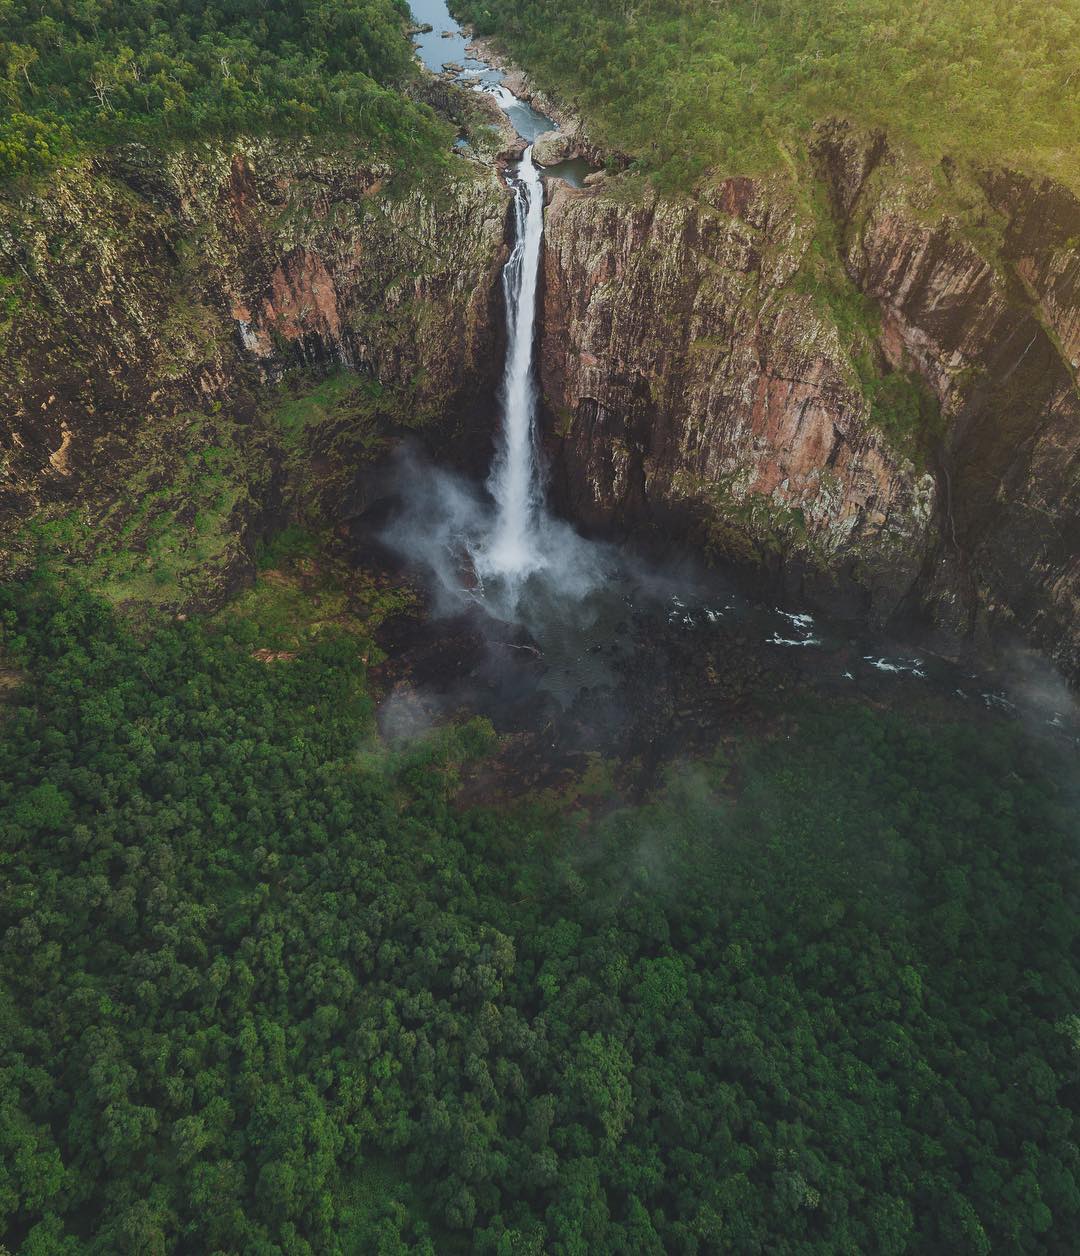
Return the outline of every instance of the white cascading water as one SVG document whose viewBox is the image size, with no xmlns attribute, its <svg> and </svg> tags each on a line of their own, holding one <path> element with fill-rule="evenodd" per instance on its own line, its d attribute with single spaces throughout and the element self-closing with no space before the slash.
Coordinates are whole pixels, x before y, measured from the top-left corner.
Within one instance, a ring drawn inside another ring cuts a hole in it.
<svg viewBox="0 0 1080 1256">
<path fill-rule="evenodd" d="M 503 271 L 508 333 L 507 354 L 501 391 L 503 414 L 498 449 L 488 483 L 496 508 L 491 530 L 473 559 L 481 579 L 497 578 L 516 585 L 547 563 L 541 546 L 543 502 L 535 435 L 536 393 L 533 370 L 534 336 L 539 265 L 543 226 L 543 186 L 529 146 L 522 155 L 515 187 L 516 243 Z"/>
<path fill-rule="evenodd" d="M 571 603 L 580 603 L 604 578 L 604 549 L 580 537 L 570 525 L 549 513 L 545 501 L 536 428 L 537 394 L 534 373 L 534 346 L 538 282 L 543 230 L 544 187 L 530 147 L 526 147 L 513 181 L 515 224 L 514 248 L 503 270 L 507 331 L 507 351 L 501 386 L 502 421 L 487 487 L 491 500 L 483 501 L 466 481 L 442 469 L 427 467 L 406 452 L 400 456 L 403 509 L 382 534 L 382 540 L 431 572 L 438 611 L 460 610 L 463 600 L 478 605 L 496 620 L 520 622 L 535 617 L 538 607 L 560 604 L 559 618 L 565 618 Z M 536 126 L 524 114 L 532 112 L 500 84 L 491 92 L 519 129 Z"/>
</svg>

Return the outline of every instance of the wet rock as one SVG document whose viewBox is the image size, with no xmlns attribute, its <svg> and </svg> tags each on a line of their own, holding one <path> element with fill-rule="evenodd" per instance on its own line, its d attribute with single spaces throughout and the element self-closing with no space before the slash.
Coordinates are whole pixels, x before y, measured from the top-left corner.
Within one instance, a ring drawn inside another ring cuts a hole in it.
<svg viewBox="0 0 1080 1256">
<path fill-rule="evenodd" d="M 523 155 L 525 150 L 528 146 L 527 142 L 515 133 L 515 137 L 507 143 L 506 147 L 500 154 L 500 161 L 505 170 L 508 163 L 517 162 Z"/>
<path fill-rule="evenodd" d="M 524 72 L 515 68 L 507 72 L 503 80 L 503 84 L 508 90 L 521 99 L 528 101 L 531 97 L 527 77 Z"/>
</svg>

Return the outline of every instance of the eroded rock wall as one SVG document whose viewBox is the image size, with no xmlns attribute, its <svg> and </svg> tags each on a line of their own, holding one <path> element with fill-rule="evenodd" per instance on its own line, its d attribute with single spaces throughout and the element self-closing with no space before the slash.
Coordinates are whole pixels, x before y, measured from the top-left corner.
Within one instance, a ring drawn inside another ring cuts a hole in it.
<svg viewBox="0 0 1080 1256">
<path fill-rule="evenodd" d="M 45 502 L 83 496 L 108 474 L 117 447 L 181 411 L 221 405 L 245 422 L 254 388 L 298 364 L 352 367 L 396 391 L 405 421 L 459 426 L 494 385 L 499 329 L 497 278 L 505 250 L 507 191 L 493 170 L 462 161 L 455 173 L 413 183 L 403 191 L 356 152 L 324 153 L 303 144 L 267 141 L 196 145 L 167 155 L 133 146 L 58 174 L 40 189 L 9 195 L 0 205 L 0 326 L 4 350 L 0 364 L 0 513 L 27 518 Z"/>
<path fill-rule="evenodd" d="M 552 184 L 547 212 L 540 367 L 560 502 L 586 524 L 695 538 L 722 554 L 784 572 L 802 591 L 884 620 L 900 613 L 923 614 L 959 636 L 1011 625 L 1080 675 L 1080 420 L 1076 379 L 1080 350 L 1080 205 L 1065 189 L 1016 174 L 921 168 L 891 150 L 885 138 L 836 124 L 820 128 L 799 177 L 731 178 L 686 201 L 667 201 L 621 177 L 579 191 Z M 486 450 L 503 344 L 498 274 L 506 255 L 508 192 L 496 170 L 462 161 L 457 177 L 415 181 L 403 192 L 359 154 L 270 141 L 201 145 L 164 155 L 131 146 L 0 201 L 0 522 L 28 520 L 47 508 L 125 491 L 109 478 L 131 452 L 168 439 L 189 410 L 267 441 L 255 420 L 260 387 L 293 366 L 346 367 L 379 382 L 393 401 L 393 420 L 441 431 L 446 448 Z M 866 371 L 917 375 L 941 412 L 932 442 L 905 442 L 881 423 Z M 274 450 L 264 450 L 244 510 L 256 513 L 276 491 Z M 865 304 L 875 318 L 852 328 L 844 292 Z"/>
<path fill-rule="evenodd" d="M 597 523 L 614 516 L 641 524 L 696 524 L 725 550 L 759 557 L 769 550 L 799 551 L 825 569 L 858 564 L 880 614 L 888 615 L 922 566 L 934 496 L 933 480 L 895 452 L 884 437 L 870 428 L 859 380 L 834 323 L 796 281 L 813 232 L 785 185 L 733 178 L 691 204 L 671 204 L 648 196 L 638 205 L 613 200 L 602 190 L 555 190 L 548 213 L 543 369 L 544 386 L 562 433 L 560 458 L 571 508 Z"/>
<path fill-rule="evenodd" d="M 1012 627 L 1057 659 L 1072 677 L 1080 676 L 1080 394 L 1077 383 L 1080 300 L 1080 202 L 1061 186 L 1006 172 L 979 175 L 983 196 L 948 162 L 934 172 L 936 179 L 917 181 L 882 144 L 841 219 L 848 275 L 881 309 L 881 346 L 892 359 L 913 361 L 936 395 L 946 422 L 935 461 L 939 490 L 935 543 L 915 593 L 937 622 L 962 635 Z M 854 140 L 842 127 L 824 134 L 819 149 L 831 187 L 837 189 Z"/>
<path fill-rule="evenodd" d="M 877 311 L 872 329 L 853 334 L 838 311 L 820 298 L 821 209 L 807 213 L 806 181 L 729 179 L 689 202 L 666 202 L 647 192 L 627 197 L 617 180 L 580 191 L 553 187 L 547 214 L 542 373 L 565 502 L 590 523 L 696 534 L 723 553 L 802 572 L 808 593 L 855 589 L 872 617 L 921 613 L 960 636 L 1012 623 L 1076 674 L 1080 666 L 1078 494 L 1080 425 L 1075 374 L 1078 269 L 1076 201 L 1061 189 L 1002 174 L 979 186 L 952 169 L 918 170 L 891 152 L 884 138 L 833 124 L 815 137 L 812 174 L 823 192 L 831 245 L 853 292 Z M 865 374 L 870 359 L 876 374 L 898 371 L 920 376 L 940 407 L 940 429 L 919 455 L 881 427 Z"/>
</svg>

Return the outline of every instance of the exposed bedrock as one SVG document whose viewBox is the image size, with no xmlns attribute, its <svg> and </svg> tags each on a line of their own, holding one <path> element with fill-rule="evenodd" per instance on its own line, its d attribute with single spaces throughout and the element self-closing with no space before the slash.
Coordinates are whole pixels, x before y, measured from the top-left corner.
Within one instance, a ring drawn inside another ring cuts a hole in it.
<svg viewBox="0 0 1080 1256">
<path fill-rule="evenodd" d="M 580 190 L 555 185 L 548 208 L 542 364 L 561 494 L 568 509 L 592 525 L 693 534 L 721 553 L 773 566 L 806 595 L 842 599 L 881 621 L 899 614 L 925 616 L 958 637 L 1010 626 L 1052 654 L 1074 678 L 1080 668 L 1080 408 L 1075 381 L 1080 342 L 1080 204 L 1062 188 L 1006 173 L 963 178 L 951 166 L 922 170 L 892 153 L 882 137 L 837 124 L 819 129 L 812 149 L 820 199 L 815 212 L 791 178 L 730 178 L 688 202 L 620 194 L 618 181 Z M 873 383 L 893 371 L 921 381 L 941 410 L 922 447 L 882 422 Z M 834 290 L 822 297 L 822 246 L 874 319 L 853 332 Z"/>
<path fill-rule="evenodd" d="M 588 526 L 689 539 L 781 577 L 789 590 L 882 621 L 910 614 L 962 638 L 1013 628 L 1080 676 L 1080 408 L 1076 379 L 1080 348 L 1080 204 L 1063 188 L 1013 173 L 930 168 L 893 151 L 882 136 L 835 124 L 819 128 L 802 174 L 726 179 L 693 198 L 666 201 L 632 180 L 594 175 L 583 191 L 552 181 L 546 217 L 540 369 L 558 502 Z M 0 522 L 9 530 L 42 509 L 121 495 L 124 452 L 174 429 L 178 414 L 214 411 L 253 433 L 261 389 L 295 365 L 359 371 L 386 389 L 388 425 L 424 428 L 437 453 L 480 467 L 488 457 L 503 346 L 500 270 L 506 255 L 509 193 L 497 170 L 470 162 L 401 190 L 361 154 L 270 140 L 197 145 L 166 155 L 131 146 L 0 200 L 0 401 Z M 917 390 L 881 386 L 911 380 L 934 406 L 932 422 L 912 400 Z"/>
<path fill-rule="evenodd" d="M 391 390 L 410 425 L 434 427 L 446 440 L 489 425 L 501 326 L 496 280 L 505 255 L 507 191 L 493 170 L 462 161 L 456 177 L 436 177 L 398 193 L 384 171 L 352 152 L 323 153 L 302 144 L 266 141 L 197 145 L 168 155 L 132 147 L 56 175 L 41 189 L 0 200 L 0 263 L 7 302 L 0 367 L 0 515 L 25 517 L 48 501 L 91 494 L 116 460 L 117 447 L 168 423 L 177 412 L 220 405 L 245 422 L 253 390 L 297 365 L 353 368 Z"/>
</svg>

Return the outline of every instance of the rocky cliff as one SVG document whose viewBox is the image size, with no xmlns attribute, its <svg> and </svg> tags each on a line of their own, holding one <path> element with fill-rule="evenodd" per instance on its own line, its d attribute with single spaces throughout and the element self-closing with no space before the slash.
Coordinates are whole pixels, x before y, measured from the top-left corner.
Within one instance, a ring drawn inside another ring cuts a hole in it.
<svg viewBox="0 0 1080 1256">
<path fill-rule="evenodd" d="M 819 129 L 809 170 L 765 179 L 730 178 L 687 200 L 671 203 L 619 179 L 581 190 L 552 187 L 547 221 L 542 369 L 564 502 L 589 523 L 695 534 L 724 555 L 773 564 L 812 596 L 847 594 L 849 602 L 882 621 L 898 613 L 924 615 L 960 636 L 1013 624 L 1075 673 L 1080 665 L 1079 409 L 1076 382 L 1080 207 L 1064 189 L 1013 175 L 926 168 L 891 150 L 884 137 L 835 124 Z"/>
<path fill-rule="evenodd" d="M 167 504 L 177 550 L 188 549 L 192 571 L 202 558 L 197 502 L 188 512 L 167 493 L 209 449 L 228 491 L 214 500 L 215 525 L 234 560 L 245 553 L 245 531 L 281 497 L 282 443 L 269 387 L 291 368 L 310 366 L 320 375 L 343 367 L 366 381 L 362 417 L 400 426 L 436 426 L 444 437 L 489 422 L 501 326 L 496 283 L 505 248 L 507 191 L 491 168 L 454 158 L 450 169 L 404 183 L 354 151 L 270 140 L 192 146 L 166 155 L 133 146 L 58 173 L 44 186 L 0 200 L 0 406 L 0 512 L 9 567 L 24 560 L 45 525 L 92 550 L 99 530 L 122 533 L 130 548 L 153 548 L 144 517 L 131 517 L 136 503 L 152 523 Z"/>
<path fill-rule="evenodd" d="M 682 201 L 663 200 L 629 176 L 549 189 L 540 362 L 557 496 L 587 525 L 690 536 L 721 555 L 772 569 L 795 591 L 879 619 L 921 615 L 960 637 L 1012 626 L 1080 674 L 1080 430 L 1076 378 L 1080 347 L 1080 205 L 1065 189 L 1012 173 L 924 167 L 877 135 L 834 123 L 818 130 L 805 168 L 763 178 L 727 178 Z M 57 175 L 47 184 L 0 200 L 0 399 L 0 547 L 5 571 L 24 569 L 38 551 L 62 552 L 115 600 L 140 597 L 173 607 L 218 603 L 250 570 L 252 536 L 314 498 L 341 500 L 357 463 L 377 453 L 379 433 L 425 424 L 448 449 L 486 455 L 503 344 L 498 275 L 506 250 L 508 192 L 493 167 L 454 158 L 450 170 L 403 185 L 353 151 L 271 141 L 202 145 L 163 155 L 131 146 Z M 303 365 L 312 368 L 309 396 L 273 387 Z"/>
</svg>

